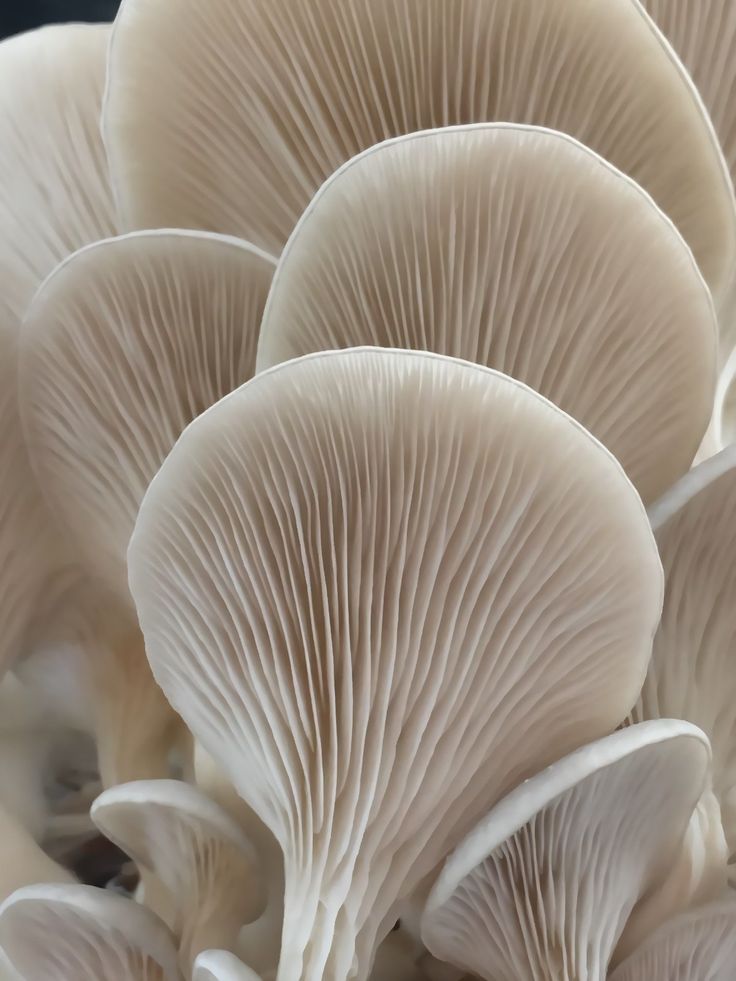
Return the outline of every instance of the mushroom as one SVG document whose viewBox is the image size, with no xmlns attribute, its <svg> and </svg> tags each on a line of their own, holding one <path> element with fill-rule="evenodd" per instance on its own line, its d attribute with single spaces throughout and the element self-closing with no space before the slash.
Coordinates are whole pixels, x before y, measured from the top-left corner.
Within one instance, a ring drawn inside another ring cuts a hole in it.
<svg viewBox="0 0 736 981">
<path fill-rule="evenodd" d="M 261 981 L 260 977 L 229 951 L 212 949 L 203 952 L 198 956 L 194 966 L 193 981 Z"/>
<path fill-rule="evenodd" d="M 1 41 L 0 46 L 0 225 L 4 231 L 0 252 L 0 327 L 16 329 L 34 292 L 48 273 L 68 254 L 92 241 L 115 233 L 116 222 L 105 153 L 99 126 L 110 25 L 69 24 L 49 26 Z"/>
<path fill-rule="evenodd" d="M 655 499 L 690 467 L 711 415 L 716 375 L 717 323 L 710 295 L 687 245 L 645 192 L 591 151 L 565 135 L 526 126 L 482 124 L 413 134 L 381 144 L 352 159 L 322 186 L 300 220 L 281 257 L 265 311 L 258 353 L 259 369 L 313 351 L 364 345 L 430 350 L 485 364 L 522 380 L 579 420 L 614 453 L 646 501 Z"/>
<path fill-rule="evenodd" d="M 169 923 L 179 941 L 179 956 L 182 973 L 189 977 L 196 954 L 211 947 L 234 947 L 240 926 L 259 917 L 265 905 L 265 895 L 255 850 L 238 825 L 217 805 L 194 787 L 176 780 L 151 780 L 125 784 L 104 791 L 91 807 L 92 818 L 103 834 L 134 859 L 138 866 L 153 874 L 163 885 L 173 918 Z"/>
<path fill-rule="evenodd" d="M 257 332 L 274 261 L 245 243 L 209 234 L 156 230 L 98 242 L 72 255 L 55 270 L 34 298 L 23 326 L 21 345 L 21 407 L 30 454 L 48 504 L 78 550 L 88 572 L 110 597 L 89 627 L 104 630 L 105 659 L 92 653 L 97 674 L 92 686 L 107 706 L 105 734 L 111 747 L 101 765 L 106 786 L 130 779 L 169 775 L 166 762 L 177 721 L 152 678 L 128 590 L 125 554 L 138 507 L 147 485 L 183 428 L 202 410 L 250 376 L 254 366 Z M 141 744 L 140 758 L 129 747 L 131 717 Z"/>
<path fill-rule="evenodd" d="M 42 978 L 57 981 L 182 981 L 177 967 L 176 950 L 167 928 L 145 908 L 111 892 L 87 886 L 50 884 L 24 887 L 8 898 L 0 908 L 0 946 L 14 969 L 27 981 L 37 981 Z"/>
<path fill-rule="evenodd" d="M 431 954 L 490 981 L 517 981 L 523 977 L 542 981 L 576 981 L 605 978 L 617 939 L 637 901 L 662 879 L 676 855 L 692 812 L 705 785 L 710 756 L 707 739 L 701 731 L 682 721 L 660 720 L 625 729 L 583 747 L 519 786 L 489 813 L 448 858 L 429 895 L 422 922 L 422 936 Z"/>
<path fill-rule="evenodd" d="M 237 234 L 278 255 L 298 218 L 323 181 L 350 157 L 389 137 L 450 125 L 501 120 L 541 125 L 571 134 L 636 180 L 674 221 L 694 252 L 708 284 L 719 299 L 729 283 L 736 255 L 736 213 L 729 173 L 705 110 L 687 73 L 637 0 L 399 0 L 210 0 L 205 8 L 199 0 L 123 0 L 113 28 L 103 124 L 117 198 L 126 227 L 180 226 Z"/>
<path fill-rule="evenodd" d="M 0 805 L 0 901 L 4 900 L 21 887 L 37 883 L 72 883 L 76 881 L 74 875 L 47 855 L 24 825 L 2 805 Z"/>
<path fill-rule="evenodd" d="M 609 981 L 732 981 L 736 962 L 736 899 L 729 897 L 687 912 L 667 922 L 613 972 Z"/>
<path fill-rule="evenodd" d="M 264 372 L 208 410 L 188 427 L 148 488 L 127 553 L 131 586 L 155 677 L 191 729 L 278 840 L 284 852 L 286 887 L 279 981 L 367 978 L 377 944 L 396 923 L 398 907 L 437 866 L 451 847 L 496 800 L 530 774 L 580 743 L 610 730 L 633 703 L 645 672 L 661 600 L 659 561 L 639 498 L 615 459 L 577 423 L 519 382 L 484 367 L 425 353 L 364 348 L 305 357 Z"/>
<path fill-rule="evenodd" d="M 713 750 L 713 791 L 719 801 L 727 843 L 732 854 L 736 851 L 736 703 L 727 680 L 733 675 L 736 644 L 736 610 L 732 601 L 736 590 L 736 568 L 732 559 L 736 542 L 736 447 L 731 447 L 694 468 L 651 508 L 650 516 L 665 572 L 665 599 L 661 622 L 655 638 L 651 663 L 638 701 L 631 714 L 633 721 L 675 716 L 691 721 L 708 734 Z"/>
</svg>

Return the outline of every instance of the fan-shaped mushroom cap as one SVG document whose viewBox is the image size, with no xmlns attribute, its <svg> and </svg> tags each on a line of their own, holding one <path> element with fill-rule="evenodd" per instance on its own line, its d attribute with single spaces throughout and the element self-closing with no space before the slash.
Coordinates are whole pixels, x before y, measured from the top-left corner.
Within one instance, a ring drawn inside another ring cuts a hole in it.
<svg viewBox="0 0 736 981">
<path fill-rule="evenodd" d="M 112 892 L 81 885 L 41 885 L 26 887 L 15 892 L 0 908 L 0 945 L 15 970 L 28 981 L 44 978 L 56 981 L 180 981 L 174 944 L 166 927 L 145 908 Z"/>
<path fill-rule="evenodd" d="M 0 255 L 0 321 L 4 327 L 17 325 L 37 287 L 62 259 L 88 242 L 113 234 L 117 230 L 106 160 L 99 125 L 110 25 L 69 24 L 49 26 L 0 42 L 0 221 L 3 233 Z"/>
<path fill-rule="evenodd" d="M 141 866 L 157 877 L 168 891 L 175 917 L 172 927 L 180 940 L 179 949 L 182 968 L 188 974 L 197 953 L 211 947 L 231 947 L 236 941 L 239 928 L 259 915 L 265 904 L 265 896 L 255 849 L 237 824 L 216 804 L 191 785 L 176 780 L 154 780 L 129 783 L 106 790 L 93 804 L 91 814 L 99 829 Z"/>
<path fill-rule="evenodd" d="M 260 320 L 273 269 L 273 260 L 244 243 L 214 235 L 171 231 L 156 231 L 129 235 L 96 243 L 74 254 L 49 277 L 35 298 L 23 326 L 21 348 L 22 407 L 28 442 L 41 485 L 52 509 L 70 532 L 92 570 L 120 596 L 127 596 L 126 550 L 140 501 L 152 477 L 190 419 L 252 375 Z"/>
<path fill-rule="evenodd" d="M 193 981 L 260 981 L 260 977 L 233 954 L 223 950 L 209 950 L 201 953 L 197 958 L 194 968 Z"/>
<path fill-rule="evenodd" d="M 612 456 L 574 421 L 525 386 L 489 369 L 426 353 L 365 349 L 321 354 L 290 362 L 258 376 L 202 415 L 186 430 L 145 494 L 129 550 L 130 582 L 154 672 L 174 706 L 280 842 L 286 859 L 285 919 L 279 979 L 366 978 L 377 942 L 394 925 L 398 901 L 409 894 L 488 807 L 524 777 L 577 744 L 612 727 L 634 699 L 645 670 L 661 597 L 659 563 L 639 498 Z"/>
<path fill-rule="evenodd" d="M 732 981 L 736 962 L 736 901 L 732 897 L 690 911 L 667 922 L 613 972 L 609 981 Z"/>
<path fill-rule="evenodd" d="M 709 751 L 707 739 L 700 730 L 683 722 L 660 720 L 625 729 L 581 749 L 524 783 L 500 802 L 448 859 L 429 896 L 422 923 L 423 940 L 434 955 L 491 981 L 604 978 L 615 944 L 636 901 L 661 879 L 676 855 L 691 814 L 708 778 Z"/>
<path fill-rule="evenodd" d="M 114 26 L 104 117 L 106 139 L 122 214 L 129 225 L 197 227 L 238 234 L 277 254 L 319 185 L 351 156 L 389 137 L 447 125 L 499 120 L 538 124 L 572 134 L 640 183 L 675 222 L 692 248 L 710 286 L 719 294 L 730 278 L 736 253 L 736 224 L 732 186 L 711 124 L 690 79 L 637 0 L 429 0 L 212 0 L 204 8 L 199 0 L 124 0 Z"/>
<path fill-rule="evenodd" d="M 581 422 L 615 454 L 645 499 L 655 499 L 689 468 L 712 412 L 717 356 L 717 326 L 710 295 L 688 247 L 665 216 L 639 187 L 568 136 L 531 127 L 485 124 L 413 134 L 370 149 L 348 163 L 320 189 L 290 239 L 281 258 L 266 308 L 259 344 L 259 369 L 309 352 L 367 344 L 435 351 L 492 366 L 530 385 Z"/>
<path fill-rule="evenodd" d="M 707 733 L 713 749 L 713 789 L 720 803 L 726 838 L 732 853 L 736 850 L 736 700 L 732 683 L 736 645 L 736 565 L 733 558 L 736 547 L 736 447 L 728 448 L 690 471 L 649 511 L 665 572 L 665 600 L 661 622 L 654 641 L 652 658 L 642 692 L 631 716 L 634 721 L 663 717 L 680 717 L 695 723 Z"/>
</svg>

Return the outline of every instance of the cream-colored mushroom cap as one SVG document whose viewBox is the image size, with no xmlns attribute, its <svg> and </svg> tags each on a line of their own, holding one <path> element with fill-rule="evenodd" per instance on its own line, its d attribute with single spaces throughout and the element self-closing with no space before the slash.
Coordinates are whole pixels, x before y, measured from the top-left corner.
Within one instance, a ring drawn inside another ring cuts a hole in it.
<svg viewBox="0 0 736 981">
<path fill-rule="evenodd" d="M 188 421 L 253 375 L 258 331 L 274 261 L 246 243 L 209 234 L 174 231 L 155 231 L 132 234 L 93 244 L 70 257 L 47 279 L 31 306 L 23 326 L 21 345 L 21 402 L 29 448 L 47 500 L 84 555 L 88 565 L 117 595 L 127 597 L 126 549 L 141 498 L 156 471 Z"/>
<path fill-rule="evenodd" d="M 726 838 L 732 854 L 736 851 L 736 691 L 733 684 L 736 650 L 736 608 L 732 600 L 736 592 L 736 565 L 733 558 L 736 547 L 736 447 L 728 448 L 690 471 L 649 511 L 665 572 L 665 600 L 661 622 L 654 641 L 653 654 L 641 695 L 631 715 L 634 721 L 673 716 L 690 720 L 708 734 L 713 749 L 713 789 L 719 801 Z"/>
<path fill-rule="evenodd" d="M 389 137 L 447 125 L 499 120 L 537 124 L 572 134 L 635 179 L 675 222 L 694 251 L 708 283 L 718 295 L 729 282 L 736 252 L 736 218 L 730 178 L 711 124 L 688 75 L 636 0 L 369 0 L 209 0 L 205 8 L 199 0 L 124 0 L 114 26 L 103 124 L 123 220 L 135 227 L 174 225 L 238 234 L 277 254 L 319 185 L 351 156 Z"/>
<path fill-rule="evenodd" d="M 654 933 L 638 950 L 623 962 L 611 976 L 610 981 L 732 981 L 736 962 L 736 899 L 729 898 L 697 908 L 671 920 Z"/>
<path fill-rule="evenodd" d="M 480 124 L 408 135 L 371 148 L 349 162 L 322 186 L 285 246 L 269 297 L 259 342 L 259 369 L 309 352 L 367 344 L 435 351 L 488 365 L 522 380 L 579 420 L 613 452 L 645 499 L 655 499 L 689 468 L 712 412 L 717 356 L 717 325 L 710 294 L 686 243 L 645 192 L 587 148 L 562 134 L 527 126 Z"/>
<path fill-rule="evenodd" d="M 213 947 L 230 947 L 236 942 L 239 927 L 259 916 L 266 902 L 257 856 L 252 844 L 228 814 L 194 787 L 176 780 L 134 781 L 109 789 L 97 798 L 91 809 L 92 818 L 101 831 L 144 868 L 157 877 L 167 891 L 174 914 L 173 930 L 179 939 L 180 962 L 185 973 L 189 971 L 196 955 L 202 950 Z"/>
<path fill-rule="evenodd" d="M 0 946 L 14 968 L 25 981 L 145 981 L 181 981 L 173 941 L 166 927 L 143 907 L 109 891 L 78 885 L 40 885 L 26 887 L 15 892 L 0 908 Z"/>
<path fill-rule="evenodd" d="M 100 116 L 110 25 L 65 24 L 49 26 L 3 40 L 0 46 L 0 222 L 3 232 L 0 254 L 0 319 L 5 327 L 18 324 L 38 285 L 64 257 L 89 242 L 115 233 L 116 223 L 105 154 L 100 131 Z"/>
<path fill-rule="evenodd" d="M 492 370 L 438 355 L 361 348 L 304 357 L 260 374 L 191 423 L 154 479 L 143 501 L 129 550 L 130 582 L 153 671 L 173 705 L 277 838 L 285 854 L 285 915 L 279 979 L 366 978 L 376 946 L 397 919 L 397 906 L 497 799 L 537 768 L 614 726 L 637 696 L 662 602 L 659 561 L 640 500 L 615 459 L 579 425 L 532 390 Z"/>
<path fill-rule="evenodd" d="M 201 953 L 196 960 L 194 968 L 193 981 L 260 981 L 260 977 L 233 954 L 223 950 L 209 950 Z"/>
<path fill-rule="evenodd" d="M 604 978 L 616 942 L 635 904 L 665 875 L 676 854 L 692 812 L 706 783 L 710 755 L 707 739 L 701 731 L 683 721 L 659 720 L 623 730 L 586 746 L 527 781 L 502 800 L 449 857 L 429 896 L 422 922 L 423 940 L 435 956 L 490 981 L 513 981 L 532 977 L 538 981 L 580 981 Z"/>
</svg>

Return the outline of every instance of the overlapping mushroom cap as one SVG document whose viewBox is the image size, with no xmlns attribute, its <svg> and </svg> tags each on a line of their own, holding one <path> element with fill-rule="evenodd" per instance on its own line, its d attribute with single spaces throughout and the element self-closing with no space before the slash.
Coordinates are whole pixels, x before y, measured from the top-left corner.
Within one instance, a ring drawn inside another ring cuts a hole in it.
<svg viewBox="0 0 736 981">
<path fill-rule="evenodd" d="M 709 293 L 687 245 L 646 193 L 590 151 L 564 135 L 531 127 L 482 124 L 409 135 L 367 150 L 325 183 L 309 206 L 283 252 L 266 308 L 259 344 L 258 368 L 316 351 L 367 344 L 435 351 L 488 365 L 522 380 L 579 420 L 615 454 L 645 499 L 655 499 L 689 468 L 712 412 L 717 356 L 717 326 Z"/>
<path fill-rule="evenodd" d="M 519 786 L 492 810 L 448 859 L 429 896 L 422 923 L 422 936 L 433 955 L 490 981 L 517 981 L 521 978 L 552 981 L 604 978 L 618 938 L 638 900 L 662 880 L 676 856 L 691 814 L 707 782 L 709 755 L 708 741 L 701 731 L 686 723 L 660 720 L 625 729 L 581 749 Z"/>
<path fill-rule="evenodd" d="M 273 260 L 244 243 L 214 235 L 173 231 L 154 231 L 128 235 L 96 243 L 71 256 L 49 277 L 35 298 L 24 323 L 21 340 L 21 401 L 28 444 L 39 479 L 50 506 L 86 559 L 89 569 L 120 597 L 127 597 L 126 551 L 139 503 L 150 481 L 182 430 L 196 415 L 253 375 L 259 325 L 273 269 Z"/>
<path fill-rule="evenodd" d="M 718 902 L 699 907 L 673 919 L 664 925 L 614 971 L 609 981 L 732 981 L 736 959 L 736 902 L 732 896 Z"/>
<path fill-rule="evenodd" d="M 153 780 L 123 784 L 105 791 L 92 806 L 92 818 L 103 833 L 144 868 L 155 875 L 167 891 L 174 919 L 170 924 L 179 940 L 180 962 L 185 973 L 189 973 L 195 957 L 200 951 L 214 947 L 231 947 L 235 944 L 239 928 L 260 914 L 265 900 L 257 856 L 251 843 L 238 826 L 221 808 L 195 788 L 181 781 Z"/>
<path fill-rule="evenodd" d="M 207 411 L 187 429 L 153 481 L 142 504 L 129 552 L 130 582 L 154 673 L 177 710 L 278 839 L 285 853 L 286 893 L 280 980 L 367 977 L 377 941 L 394 925 L 398 900 L 408 895 L 484 812 L 530 772 L 616 725 L 636 696 L 645 670 L 661 599 L 659 562 L 639 498 L 614 459 L 582 427 L 525 386 L 489 369 L 434 355 L 366 348 L 307 357 L 265 372 Z"/>
<path fill-rule="evenodd" d="M 732 600 L 736 592 L 736 566 L 733 559 L 736 542 L 736 447 L 729 448 L 689 472 L 649 511 L 665 572 L 665 599 L 662 619 L 654 641 L 653 656 L 641 694 L 632 714 L 633 721 L 663 717 L 680 717 L 699 725 L 709 737 L 713 752 L 713 789 L 719 801 L 726 838 L 732 853 L 736 850 L 736 705 L 728 679 L 733 677 L 736 646 L 736 609 Z"/>
<path fill-rule="evenodd" d="M 80 885 L 40 885 L 26 887 L 15 892 L 0 908 L 0 946 L 16 971 L 27 981 L 43 978 L 58 981 L 181 981 L 176 958 L 176 950 L 167 928 L 143 907 L 111 892 Z"/>
<path fill-rule="evenodd" d="M 100 127 L 100 116 L 110 25 L 53 25 L 0 42 L 0 225 L 3 231 L 0 253 L 0 326 L 17 326 L 37 287 L 59 262 L 86 243 L 116 233 L 116 221 Z"/>
<path fill-rule="evenodd" d="M 124 0 L 114 28 L 105 109 L 106 139 L 122 214 L 131 226 L 180 225 L 238 234 L 277 254 L 318 186 L 351 156 L 387 138 L 424 129 L 471 122 L 504 120 L 542 125 L 574 135 L 640 183 L 675 222 L 694 251 L 709 284 L 719 296 L 731 276 L 736 246 L 733 190 L 710 122 L 689 78 L 637 0 L 399 0 L 210 0 L 205 8 L 198 0 Z"/>
</svg>

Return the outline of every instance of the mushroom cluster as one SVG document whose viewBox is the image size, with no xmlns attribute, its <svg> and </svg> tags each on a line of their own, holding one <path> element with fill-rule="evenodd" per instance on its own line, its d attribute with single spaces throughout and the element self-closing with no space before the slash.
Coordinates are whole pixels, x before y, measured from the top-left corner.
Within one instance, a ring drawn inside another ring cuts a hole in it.
<svg viewBox="0 0 736 981">
<path fill-rule="evenodd" d="M 734 981 L 736 973 L 736 203 L 736 2 L 716 0 L 123 0 L 115 24 L 50 26 L 0 42 L 0 529 L 0 981 Z"/>
</svg>

